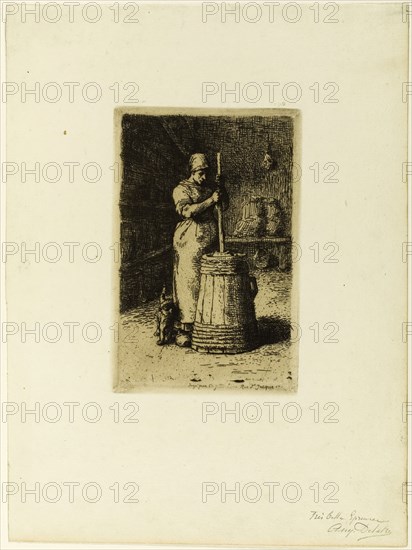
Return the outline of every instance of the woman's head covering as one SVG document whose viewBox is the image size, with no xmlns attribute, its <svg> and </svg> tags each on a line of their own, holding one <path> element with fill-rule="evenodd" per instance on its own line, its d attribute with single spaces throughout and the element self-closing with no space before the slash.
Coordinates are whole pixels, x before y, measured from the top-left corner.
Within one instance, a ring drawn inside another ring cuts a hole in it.
<svg viewBox="0 0 412 550">
<path fill-rule="evenodd" d="M 201 153 L 195 153 L 190 157 L 189 162 L 190 172 L 192 173 L 197 171 L 199 170 L 203 170 L 209 168 L 208 162 L 205 154 Z"/>
</svg>

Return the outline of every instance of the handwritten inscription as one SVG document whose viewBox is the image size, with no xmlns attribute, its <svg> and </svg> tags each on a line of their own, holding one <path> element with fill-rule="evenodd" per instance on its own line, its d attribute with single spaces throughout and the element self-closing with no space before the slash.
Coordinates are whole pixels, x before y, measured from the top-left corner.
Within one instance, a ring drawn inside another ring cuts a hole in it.
<svg viewBox="0 0 412 550">
<path fill-rule="evenodd" d="M 358 541 L 370 538 L 387 536 L 391 534 L 391 530 L 388 526 L 389 521 L 366 515 L 360 514 L 355 510 L 349 514 L 333 510 L 329 512 L 315 511 L 311 511 L 310 520 L 316 522 L 324 522 L 327 532 L 332 533 L 336 533 L 345 538 L 353 537 Z"/>
</svg>

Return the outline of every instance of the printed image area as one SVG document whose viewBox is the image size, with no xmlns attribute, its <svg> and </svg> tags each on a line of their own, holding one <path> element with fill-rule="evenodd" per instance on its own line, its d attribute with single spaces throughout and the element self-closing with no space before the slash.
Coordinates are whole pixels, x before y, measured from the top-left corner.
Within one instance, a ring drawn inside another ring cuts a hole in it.
<svg viewBox="0 0 412 550">
<path fill-rule="evenodd" d="M 119 203 L 121 264 L 119 272 L 119 325 L 115 390 L 125 392 L 148 388 L 225 389 L 229 388 L 297 391 L 297 355 L 290 325 L 296 318 L 291 306 L 293 275 L 292 246 L 292 216 L 296 199 L 293 188 L 296 184 L 295 145 L 295 117 L 291 114 L 242 114 L 225 111 L 223 115 L 151 114 L 121 112 L 119 119 L 121 182 Z"/>
</svg>

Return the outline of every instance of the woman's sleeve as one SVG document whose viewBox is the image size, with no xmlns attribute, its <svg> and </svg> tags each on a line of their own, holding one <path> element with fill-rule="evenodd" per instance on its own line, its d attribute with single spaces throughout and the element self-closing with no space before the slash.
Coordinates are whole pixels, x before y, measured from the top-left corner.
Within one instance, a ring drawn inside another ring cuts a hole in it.
<svg viewBox="0 0 412 550">
<path fill-rule="evenodd" d="M 186 189 L 182 186 L 178 185 L 173 192 L 173 199 L 177 213 L 181 216 L 183 216 L 182 211 L 184 207 L 188 204 L 192 204 L 193 202 L 188 193 Z"/>
</svg>

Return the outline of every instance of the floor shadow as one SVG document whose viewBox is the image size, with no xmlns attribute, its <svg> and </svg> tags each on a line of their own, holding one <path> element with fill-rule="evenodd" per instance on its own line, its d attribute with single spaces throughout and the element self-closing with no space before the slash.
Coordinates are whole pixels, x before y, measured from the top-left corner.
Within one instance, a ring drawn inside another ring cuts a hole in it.
<svg viewBox="0 0 412 550">
<path fill-rule="evenodd" d="M 264 316 L 258 319 L 258 325 L 260 345 L 274 344 L 289 340 L 291 336 L 291 327 L 289 322 L 284 319 Z"/>
</svg>

